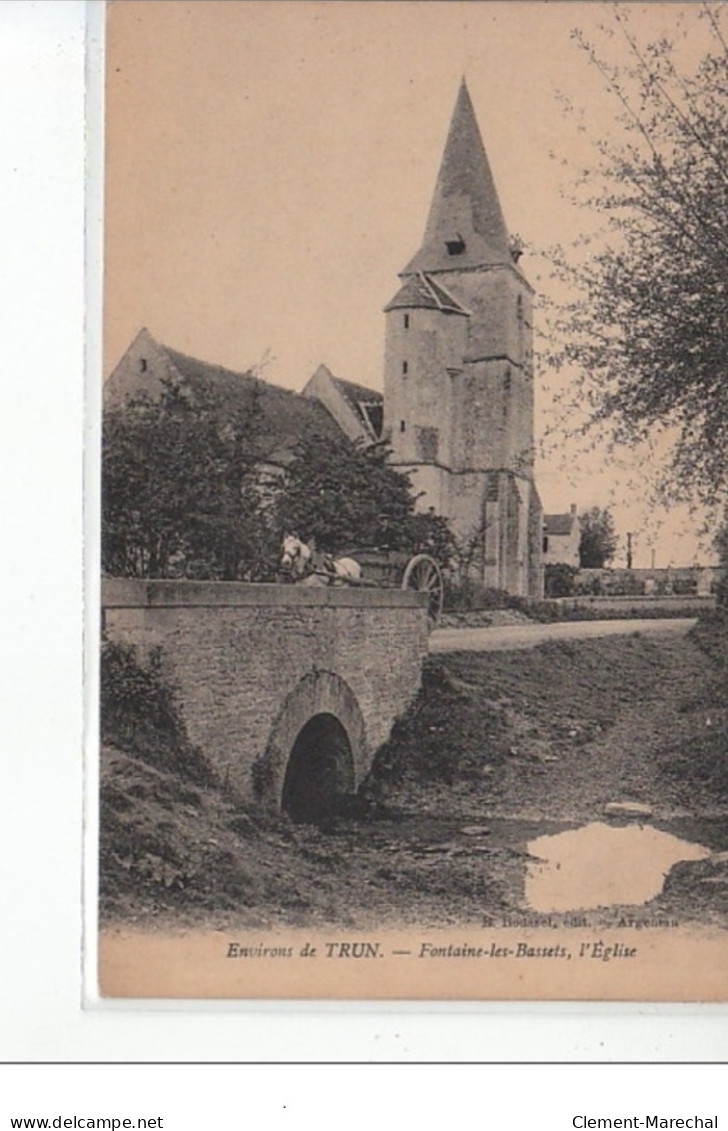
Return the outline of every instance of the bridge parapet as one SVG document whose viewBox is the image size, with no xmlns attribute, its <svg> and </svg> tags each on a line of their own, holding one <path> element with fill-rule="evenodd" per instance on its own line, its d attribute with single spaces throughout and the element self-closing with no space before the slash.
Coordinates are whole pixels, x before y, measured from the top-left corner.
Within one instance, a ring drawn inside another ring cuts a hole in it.
<svg viewBox="0 0 728 1131">
<path fill-rule="evenodd" d="M 103 622 L 109 639 L 131 643 L 143 652 L 160 647 L 164 676 L 176 688 L 190 739 L 202 749 L 220 773 L 244 794 L 296 811 L 295 782 L 318 781 L 317 789 L 347 792 L 357 787 L 368 773 L 375 750 L 388 738 L 394 720 L 408 707 L 420 684 L 422 660 L 427 651 L 427 594 L 393 589 L 333 588 L 218 582 L 110 579 L 102 583 Z"/>
</svg>

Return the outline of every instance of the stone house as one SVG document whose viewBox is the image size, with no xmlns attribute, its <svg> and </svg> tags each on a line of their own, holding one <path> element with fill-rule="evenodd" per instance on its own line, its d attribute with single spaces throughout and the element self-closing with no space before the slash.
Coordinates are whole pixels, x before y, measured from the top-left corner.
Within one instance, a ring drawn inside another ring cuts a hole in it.
<svg viewBox="0 0 728 1131">
<path fill-rule="evenodd" d="M 566 564 L 578 568 L 580 563 L 579 550 L 581 531 L 576 512 L 576 505 L 572 504 L 568 513 L 562 514 L 544 514 L 543 537 L 543 559 L 544 565 Z"/>
</svg>

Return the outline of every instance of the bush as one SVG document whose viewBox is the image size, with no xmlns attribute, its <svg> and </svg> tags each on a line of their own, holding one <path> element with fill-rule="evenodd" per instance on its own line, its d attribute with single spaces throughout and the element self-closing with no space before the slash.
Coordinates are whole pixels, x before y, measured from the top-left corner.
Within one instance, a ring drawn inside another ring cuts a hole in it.
<svg viewBox="0 0 728 1131">
<path fill-rule="evenodd" d="M 192 745 L 187 734 L 175 693 L 162 676 L 161 649 L 151 649 L 145 666 L 140 662 L 134 646 L 103 640 L 101 648 L 100 678 L 101 740 L 126 753 L 136 756 L 153 765 L 177 771 L 183 776 L 200 784 L 210 784 L 216 779 L 212 768 L 199 750 Z"/>
<path fill-rule="evenodd" d="M 470 579 L 465 579 L 447 587 L 445 598 L 445 612 L 462 612 L 479 611 L 510 608 L 514 599 L 506 591 L 491 587 L 485 586 L 481 583 Z"/>
<path fill-rule="evenodd" d="M 573 595 L 575 584 L 575 579 L 579 568 L 565 563 L 546 564 L 544 572 L 545 590 L 547 596 L 555 598 Z"/>
<path fill-rule="evenodd" d="M 602 577 L 600 571 L 579 571 L 574 583 L 574 594 L 580 596 L 599 596 L 603 595 Z"/>
<path fill-rule="evenodd" d="M 728 609 L 728 575 L 721 578 L 715 586 L 715 592 L 718 605 L 722 608 Z"/>
<path fill-rule="evenodd" d="M 643 596 L 645 592 L 645 584 L 643 580 L 631 572 L 622 570 L 608 571 L 602 578 L 602 590 L 605 596 Z"/>
<path fill-rule="evenodd" d="M 683 578 L 685 577 L 676 577 L 673 582 L 673 593 L 677 595 L 697 595 L 697 579 L 694 577 Z"/>
<path fill-rule="evenodd" d="M 597 614 L 586 607 L 580 608 L 574 616 L 574 611 L 548 600 L 540 600 L 509 594 L 503 590 L 485 586 L 473 581 L 466 581 L 448 588 L 445 601 L 445 612 L 466 613 L 502 609 L 516 610 L 531 619 L 543 623 L 548 623 L 565 619 L 597 619 Z"/>
<path fill-rule="evenodd" d="M 547 600 L 540 601 L 514 597 L 510 607 L 520 610 L 531 619 L 539 623 L 551 623 L 567 619 L 590 619 L 590 610 L 585 610 L 587 615 L 583 618 L 581 616 L 573 617 L 574 610 Z"/>
</svg>

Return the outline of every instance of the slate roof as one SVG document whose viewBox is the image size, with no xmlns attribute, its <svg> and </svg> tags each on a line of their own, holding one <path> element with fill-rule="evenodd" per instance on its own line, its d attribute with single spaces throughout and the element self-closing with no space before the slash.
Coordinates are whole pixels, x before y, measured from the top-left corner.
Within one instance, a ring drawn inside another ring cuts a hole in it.
<svg viewBox="0 0 728 1131">
<path fill-rule="evenodd" d="M 260 416 L 260 427 L 258 435 L 262 453 L 274 462 L 286 463 L 285 454 L 302 437 L 315 434 L 332 438 L 340 438 L 341 430 L 324 406 L 316 400 L 303 397 L 298 393 L 269 383 L 248 372 L 238 372 L 188 356 L 166 346 L 161 346 L 177 371 L 193 390 L 202 389 L 213 391 L 220 400 L 222 413 L 228 407 L 231 411 L 250 410 L 255 403 Z"/>
<path fill-rule="evenodd" d="M 124 400 L 145 389 L 154 397 L 160 395 L 162 379 L 177 379 L 193 393 L 209 392 L 213 394 L 222 426 L 233 413 L 252 411 L 254 406 L 259 415 L 256 437 L 260 458 L 283 467 L 290 462 L 295 444 L 303 437 L 315 435 L 333 439 L 341 437 L 341 429 L 322 403 L 293 391 L 269 383 L 247 371 L 240 372 L 192 357 L 156 341 L 147 330 L 141 330 L 105 385 L 105 395 L 109 393 L 108 403 L 123 404 Z M 138 369 L 139 344 L 146 358 L 143 370 Z"/>
<path fill-rule="evenodd" d="M 458 95 L 431 204 L 422 245 L 403 273 L 451 270 L 488 265 L 512 264 L 509 239 L 494 180 L 486 154 L 467 86 L 463 80 Z M 455 248 L 462 244 L 461 252 L 454 254 L 448 251 L 448 242 Z"/>
<path fill-rule="evenodd" d="M 368 432 L 378 438 L 382 435 L 384 400 L 382 393 L 365 386 L 330 375 L 332 383 L 342 395 L 364 425 Z"/>
<path fill-rule="evenodd" d="M 376 390 L 331 375 L 331 379 L 336 387 L 340 390 L 342 394 L 354 408 L 361 402 L 376 404 L 383 403 L 383 394 Z"/>
<path fill-rule="evenodd" d="M 387 312 L 394 309 L 421 308 L 440 310 L 447 313 L 453 313 L 468 316 L 469 312 L 457 301 L 443 285 L 424 272 L 417 273 L 407 277 L 401 288 L 384 309 Z"/>
<path fill-rule="evenodd" d="M 561 514 L 544 515 L 544 533 L 548 535 L 567 536 L 571 534 L 575 525 L 578 521 L 576 515 L 569 513 Z"/>
</svg>

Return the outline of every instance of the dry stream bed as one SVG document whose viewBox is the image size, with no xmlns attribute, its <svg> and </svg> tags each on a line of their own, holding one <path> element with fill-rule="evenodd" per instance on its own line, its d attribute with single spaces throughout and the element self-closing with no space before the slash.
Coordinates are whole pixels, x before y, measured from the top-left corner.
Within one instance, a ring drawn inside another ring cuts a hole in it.
<svg viewBox="0 0 728 1131">
<path fill-rule="evenodd" d="M 555 641 L 526 652 L 456 653 L 429 660 L 421 699 L 377 759 L 357 817 L 335 817 L 324 828 L 256 818 L 213 784 L 181 783 L 130 752 L 107 747 L 102 778 L 105 813 L 103 911 L 107 922 L 250 927 L 274 926 L 521 925 L 550 922 L 589 926 L 701 923 L 728 927 L 728 718 L 725 670 L 693 639 L 634 635 L 573 642 Z M 631 811 L 608 810 L 626 802 Z"/>
</svg>

